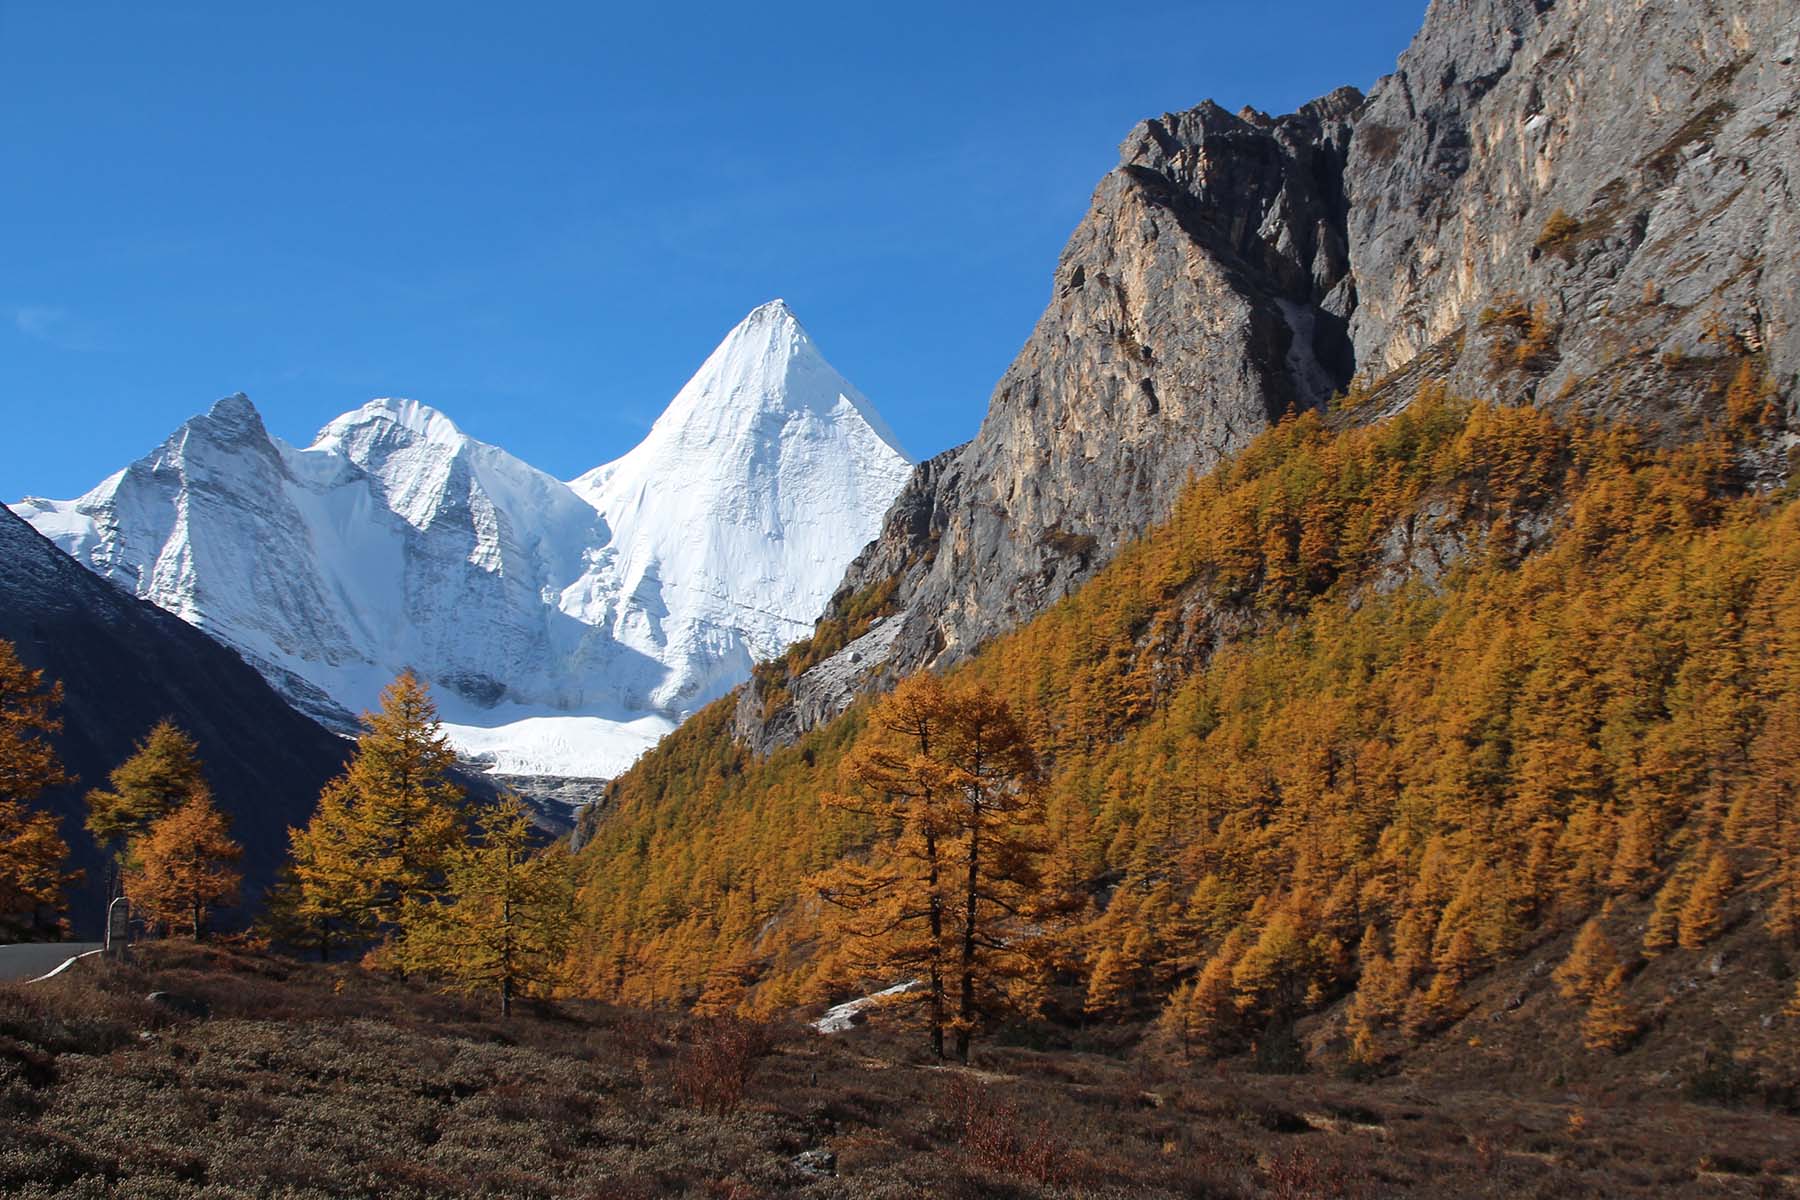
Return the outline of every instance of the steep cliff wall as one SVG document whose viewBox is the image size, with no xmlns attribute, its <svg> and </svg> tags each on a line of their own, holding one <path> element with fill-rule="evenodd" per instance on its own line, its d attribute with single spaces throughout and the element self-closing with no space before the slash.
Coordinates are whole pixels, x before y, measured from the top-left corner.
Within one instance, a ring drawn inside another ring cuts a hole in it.
<svg viewBox="0 0 1800 1200">
<path fill-rule="evenodd" d="M 1678 438 L 1721 415 L 1723 384 L 1746 360 L 1772 381 L 1791 428 L 1800 369 L 1800 12 L 1780 0 L 1717 3 L 1629 0 L 1436 0 L 1413 44 L 1366 99 L 1346 88 L 1281 119 L 1211 105 L 1139 124 L 1060 258 L 1050 305 L 996 390 L 978 437 L 920 468 L 873 543 L 851 566 L 826 621 L 893 581 L 880 630 L 779 682 L 763 678 L 739 697 L 737 735 L 758 750 L 782 743 L 843 709 L 855 693 L 922 666 L 943 666 L 1048 607 L 1163 515 L 1179 487 L 1292 408 L 1314 406 L 1353 379 L 1387 397 L 1341 419 L 1376 419 L 1431 376 L 1467 394 L 1634 419 Z M 1771 464 L 1793 437 L 1775 430 Z"/>
<path fill-rule="evenodd" d="M 1618 0 L 1438 0 L 1395 72 L 1374 89 L 1356 127 L 1347 174 L 1350 254 L 1358 299 L 1350 324 L 1359 371 L 1372 378 L 1401 368 L 1430 347 L 1463 336 L 1448 377 L 1465 390 L 1656 421 L 1678 430 L 1715 414 L 1702 381 L 1708 362 L 1758 354 L 1791 406 L 1800 365 L 1800 123 L 1800 10 L 1779 0 L 1721 3 Z M 1540 343 L 1524 354 L 1505 354 L 1522 331 L 1496 316 L 1510 304 L 1529 311 Z"/>
<path fill-rule="evenodd" d="M 800 703 L 770 708 L 752 687 L 739 703 L 738 734 L 757 746 L 775 744 L 841 710 L 855 690 L 920 666 L 946 664 L 1060 599 L 1107 561 L 1119 546 L 1165 516 L 1184 482 L 1253 438 L 1288 410 L 1319 406 L 1351 376 L 1343 166 L 1360 93 L 1344 88 L 1286 117 L 1227 112 L 1214 104 L 1140 123 L 1123 142 L 1120 165 L 1103 179 L 1057 266 L 1051 303 L 995 391 L 976 439 L 922 466 L 888 515 L 881 537 L 854 562 L 832 604 L 836 613 L 868 590 L 897 578 L 889 610 L 896 623 L 878 643 L 852 648 L 782 687 Z"/>
</svg>

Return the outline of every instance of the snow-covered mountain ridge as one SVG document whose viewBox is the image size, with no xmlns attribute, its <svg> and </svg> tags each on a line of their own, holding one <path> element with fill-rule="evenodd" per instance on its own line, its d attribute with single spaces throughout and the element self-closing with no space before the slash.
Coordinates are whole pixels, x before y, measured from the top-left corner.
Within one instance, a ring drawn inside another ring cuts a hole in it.
<svg viewBox="0 0 1800 1200">
<path fill-rule="evenodd" d="M 610 777 L 686 714 L 745 679 L 751 666 L 806 634 L 852 558 L 873 537 L 912 464 L 871 404 L 827 364 L 784 302 L 758 307 L 726 337 L 632 452 L 566 483 L 462 432 L 447 416 L 412 400 L 377 399 L 332 421 L 303 449 L 272 436 L 241 393 L 183 424 L 163 445 L 74 501 L 24 500 L 13 509 L 85 566 L 233 646 L 300 707 L 343 729 L 401 667 L 412 666 L 434 685 L 454 741 L 506 773 Z"/>
</svg>

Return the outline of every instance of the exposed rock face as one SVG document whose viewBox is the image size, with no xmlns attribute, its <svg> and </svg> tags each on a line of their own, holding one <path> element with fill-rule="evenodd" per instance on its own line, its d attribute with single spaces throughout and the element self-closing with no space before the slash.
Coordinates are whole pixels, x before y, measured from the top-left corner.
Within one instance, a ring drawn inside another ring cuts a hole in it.
<svg viewBox="0 0 1800 1200">
<path fill-rule="evenodd" d="M 1104 179 L 1057 267 L 1054 299 L 995 393 L 980 433 L 941 474 L 942 530 L 901 588 L 908 619 L 895 648 L 902 667 L 956 657 L 1064 596 L 1129 539 L 1165 515 L 1188 477 L 1245 444 L 1287 409 L 1321 402 L 1334 382 L 1320 355 L 1345 367 L 1331 315 L 1322 308 L 1347 267 L 1340 233 L 1342 155 L 1357 94 L 1340 93 L 1292 118 L 1239 118 L 1212 105 L 1139 125 L 1121 146 L 1121 166 Z M 1296 346 L 1298 328 L 1317 339 Z"/>
<path fill-rule="evenodd" d="M 1788 1 L 1434 0 L 1418 38 L 1366 100 L 1347 88 L 1284 118 L 1228 113 L 1211 103 L 1134 128 L 1061 258 L 1051 304 L 997 390 L 977 439 L 920 467 L 873 544 L 853 564 L 828 616 L 892 578 L 899 631 L 886 658 L 820 665 L 784 686 L 796 701 L 777 713 L 740 702 L 738 734 L 763 750 L 842 710 L 856 694 L 919 666 L 947 664 L 1055 602 L 1167 511 L 1183 482 L 1247 442 L 1289 407 L 1312 406 L 1353 376 L 1389 381 L 1390 397 L 1346 419 L 1374 419 L 1404 401 L 1419 380 L 1440 377 L 1465 394 L 1547 403 L 1657 424 L 1674 437 L 1717 415 L 1721 382 L 1747 356 L 1773 378 L 1793 428 L 1800 363 L 1800 13 Z"/>
<path fill-rule="evenodd" d="M 890 511 L 881 536 L 852 566 L 832 608 L 897 575 L 894 609 L 903 616 L 888 651 L 853 664 L 822 664 L 791 687 L 807 711 L 777 715 L 779 728 L 765 728 L 757 704 L 740 705 L 739 734 L 763 747 L 839 712 L 859 686 L 922 665 L 949 662 L 1067 594 L 1129 539 L 1166 515 L 1186 480 L 1242 446 L 1289 408 L 1317 405 L 1349 377 L 1342 170 L 1359 93 L 1345 88 L 1291 116 L 1233 115 L 1214 105 L 1142 123 L 1124 140 L 1120 166 L 1104 178 L 1055 272 L 1055 296 L 1024 349 L 999 383 L 980 433 L 971 443 L 922 465 Z"/>
<path fill-rule="evenodd" d="M 1359 369 L 1374 377 L 1402 367 L 1433 344 L 1464 334 L 1450 382 L 1471 393 L 1531 397 L 1681 427 L 1708 413 L 1707 396 L 1689 364 L 1757 351 L 1790 404 L 1800 366 L 1800 120 L 1800 11 L 1784 0 L 1646 3 L 1631 0 L 1435 0 L 1422 32 L 1371 96 L 1357 123 L 1348 170 L 1350 253 L 1359 301 L 1350 323 Z M 1479 328 L 1481 311 L 1514 296 L 1543 312 L 1550 337 L 1533 371 L 1495 372 L 1494 339 L 1507 331 Z"/>
</svg>

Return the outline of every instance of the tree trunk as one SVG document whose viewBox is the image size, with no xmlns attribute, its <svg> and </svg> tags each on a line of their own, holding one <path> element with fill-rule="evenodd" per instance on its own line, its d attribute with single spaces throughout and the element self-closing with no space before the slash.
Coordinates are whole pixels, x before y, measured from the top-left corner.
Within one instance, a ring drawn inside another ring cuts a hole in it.
<svg viewBox="0 0 1800 1200">
<path fill-rule="evenodd" d="M 935 1057 L 941 1061 L 945 1056 L 945 1002 L 942 960 L 943 934 L 943 904 L 940 889 L 940 870 L 937 857 L 936 834 L 927 832 L 926 843 L 928 857 L 929 921 L 932 947 L 929 974 L 930 998 L 929 1005 L 930 1011 L 929 1020 L 932 1049 Z"/>
<path fill-rule="evenodd" d="M 513 983 L 512 942 L 512 899 L 509 891 L 503 900 L 503 913 L 502 917 L 503 943 L 501 962 L 501 1014 L 504 1019 L 511 1016 Z M 507 855 L 507 867 L 512 867 L 510 850 Z"/>
<path fill-rule="evenodd" d="M 958 1061 L 968 1063 L 970 1041 L 975 1012 L 974 967 L 978 896 L 981 806 L 977 801 L 971 824 L 960 967 L 960 999 L 959 1022 L 956 1039 L 956 1053 Z"/>
</svg>

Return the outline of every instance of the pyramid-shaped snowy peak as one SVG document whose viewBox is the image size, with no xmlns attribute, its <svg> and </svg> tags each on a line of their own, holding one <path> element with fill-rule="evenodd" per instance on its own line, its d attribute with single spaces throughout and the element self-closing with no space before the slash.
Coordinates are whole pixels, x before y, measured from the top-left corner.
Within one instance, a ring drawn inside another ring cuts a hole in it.
<svg viewBox="0 0 1800 1200">
<path fill-rule="evenodd" d="M 726 336 L 632 452 L 571 482 L 606 519 L 613 537 L 591 571 L 563 596 L 563 609 L 587 623 L 608 622 L 621 643 L 660 657 L 670 652 L 687 667 L 672 673 L 655 700 L 659 707 L 688 707 L 742 677 L 752 659 L 768 657 L 807 632 L 855 554 L 878 532 L 882 516 L 910 473 L 911 462 L 870 402 L 830 366 L 783 300 L 756 308 Z"/>
<path fill-rule="evenodd" d="M 751 665 L 804 634 L 904 483 L 911 464 L 873 407 L 826 362 L 783 302 L 761 305 L 728 335 L 632 452 L 568 484 L 462 432 L 446 416 L 412 400 L 375 400 L 330 422 L 305 449 L 270 436 L 248 398 L 233 395 L 179 428 L 162 446 L 74 501 L 26 500 L 16 510 L 86 566 L 230 644 L 300 706 L 343 727 L 400 668 L 411 666 L 433 684 L 455 740 L 513 773 L 612 775 L 677 719 L 747 677 Z"/>
</svg>

